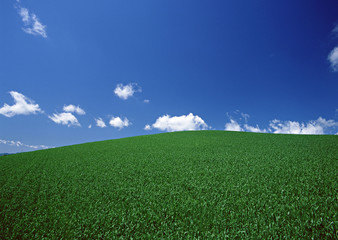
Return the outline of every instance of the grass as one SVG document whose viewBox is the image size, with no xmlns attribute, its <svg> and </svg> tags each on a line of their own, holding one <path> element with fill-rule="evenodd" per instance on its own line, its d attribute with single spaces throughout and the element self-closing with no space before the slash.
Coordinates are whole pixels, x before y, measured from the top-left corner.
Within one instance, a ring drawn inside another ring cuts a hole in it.
<svg viewBox="0 0 338 240">
<path fill-rule="evenodd" d="M 198 239 L 214 238 L 245 239 L 337 239 L 337 220 L 338 206 L 337 202 L 338 136 L 310 136 L 243 133 L 216 131 L 197 131 L 168 133 L 82 144 L 0 157 L 0 239 L 21 238 L 25 239 L 42 238 L 67 239 L 112 238 L 131 239 Z"/>
</svg>

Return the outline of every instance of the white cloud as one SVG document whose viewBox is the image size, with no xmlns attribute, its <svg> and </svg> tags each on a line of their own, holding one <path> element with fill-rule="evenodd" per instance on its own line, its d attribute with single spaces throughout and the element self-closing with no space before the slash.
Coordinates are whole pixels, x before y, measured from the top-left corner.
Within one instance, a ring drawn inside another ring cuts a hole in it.
<svg viewBox="0 0 338 240">
<path fill-rule="evenodd" d="M 256 132 L 265 133 L 268 131 L 265 129 L 260 129 L 258 125 L 255 126 L 257 127 L 251 126 L 250 126 L 247 124 L 245 124 L 244 127 L 245 130 L 249 132 Z"/>
<path fill-rule="evenodd" d="M 148 123 L 146 126 L 145 124 L 144 130 L 151 130 L 152 128 Z"/>
<path fill-rule="evenodd" d="M 117 84 L 117 86 L 114 91 L 115 94 L 120 98 L 124 100 L 125 100 L 132 96 L 136 92 L 140 92 L 142 91 L 140 87 L 136 84 L 131 83 L 126 85 L 121 84 Z"/>
<path fill-rule="evenodd" d="M 334 48 L 330 53 L 328 57 L 328 59 L 330 63 L 331 67 L 334 72 L 337 72 L 338 70 L 338 46 Z"/>
<path fill-rule="evenodd" d="M 145 103 L 149 103 L 151 101 L 149 99 L 145 99 L 144 101 Z"/>
<path fill-rule="evenodd" d="M 240 125 L 239 123 L 232 119 L 230 119 L 230 123 L 226 123 L 225 126 L 225 130 L 228 131 L 243 131 L 243 130 Z"/>
<path fill-rule="evenodd" d="M 23 31 L 29 34 L 35 35 L 39 35 L 45 38 L 47 38 L 46 27 L 46 25 L 43 25 L 39 20 L 37 16 L 33 13 L 30 14 L 28 9 L 20 6 L 18 8 L 19 10 L 19 14 L 21 17 L 25 27 L 24 26 Z"/>
<path fill-rule="evenodd" d="M 22 22 L 23 20 L 24 24 L 28 24 L 29 22 L 29 20 L 30 18 L 28 9 L 24 8 L 20 8 L 19 11 L 20 16 L 22 17 Z"/>
<path fill-rule="evenodd" d="M 26 147 L 34 149 L 43 149 L 52 148 L 44 145 L 31 145 L 25 144 L 19 141 L 7 140 L 0 139 L 0 144 L 4 144 L 12 146 L 21 147 Z"/>
<path fill-rule="evenodd" d="M 92 126 L 91 123 L 88 127 L 89 129 L 93 127 Z"/>
<path fill-rule="evenodd" d="M 274 133 L 295 134 L 325 134 L 326 132 L 325 130 L 332 127 L 337 127 L 338 123 L 333 120 L 327 120 L 321 117 L 320 117 L 316 120 L 312 120 L 305 124 L 306 123 L 300 123 L 296 121 L 281 121 L 276 119 L 270 122 L 269 126 L 272 127 L 270 131 Z"/>
<path fill-rule="evenodd" d="M 152 125 L 152 127 L 164 131 L 164 130 L 170 132 L 175 131 L 196 130 L 204 130 L 208 128 L 208 126 L 204 121 L 203 119 L 196 115 L 195 117 L 191 112 L 189 115 L 176 116 L 170 117 L 169 115 L 165 115 L 161 117 L 157 118 L 156 122 Z M 149 127 L 145 126 L 145 130 L 151 130 L 147 128 L 151 127 L 148 125 Z"/>
<path fill-rule="evenodd" d="M 58 124 L 67 125 L 69 127 L 73 125 L 74 126 L 81 126 L 76 117 L 71 113 L 64 113 L 66 112 L 58 114 L 53 114 L 53 116 L 48 116 L 51 120 Z"/>
<path fill-rule="evenodd" d="M 119 117 L 112 117 L 109 123 L 111 126 L 121 129 L 125 127 L 127 127 L 131 124 L 127 118 L 124 118 L 123 120 Z"/>
<path fill-rule="evenodd" d="M 71 104 L 67 106 L 62 107 L 64 108 L 62 109 L 66 112 L 74 112 L 80 115 L 84 115 L 86 114 L 85 111 L 78 106 L 76 106 Z"/>
<path fill-rule="evenodd" d="M 268 131 L 265 129 L 260 129 L 258 125 L 256 125 L 256 127 L 248 125 L 249 124 L 244 124 L 243 128 L 241 125 L 241 124 L 236 121 L 232 119 L 230 119 L 230 123 L 226 123 L 225 126 L 225 130 L 228 131 L 240 131 L 255 132 L 259 132 L 263 133 Z M 249 117 L 247 116 L 245 119 L 246 119 Z"/>
<path fill-rule="evenodd" d="M 96 123 L 96 127 L 97 126 L 101 128 L 107 127 L 106 126 L 106 125 L 104 121 L 103 122 L 102 118 L 97 118 L 99 119 L 95 119 Z"/>
<path fill-rule="evenodd" d="M 7 117 L 12 117 L 16 115 L 24 115 L 35 114 L 39 112 L 43 112 L 40 108 L 38 104 L 34 104 L 34 101 L 33 101 L 26 97 L 22 94 L 11 90 L 10 95 L 13 97 L 15 104 L 11 106 L 7 105 L 9 104 L 4 104 L 4 105 L 0 110 L 0 114 L 1 114 Z"/>
<path fill-rule="evenodd" d="M 334 128 L 338 127 L 338 123 L 333 120 L 327 120 L 321 117 L 316 120 L 311 120 L 306 123 L 302 123 L 295 121 L 281 121 L 276 119 L 269 122 L 269 129 L 261 129 L 258 125 L 254 126 L 250 126 L 247 122 L 249 115 L 241 113 L 238 111 L 235 113 L 243 117 L 239 117 L 239 121 L 234 120 L 229 114 L 227 114 L 231 121 L 225 124 L 225 130 L 230 131 L 242 131 L 251 132 L 272 133 L 295 134 L 326 134 L 334 132 Z M 244 119 L 244 124 L 240 122 Z"/>
</svg>

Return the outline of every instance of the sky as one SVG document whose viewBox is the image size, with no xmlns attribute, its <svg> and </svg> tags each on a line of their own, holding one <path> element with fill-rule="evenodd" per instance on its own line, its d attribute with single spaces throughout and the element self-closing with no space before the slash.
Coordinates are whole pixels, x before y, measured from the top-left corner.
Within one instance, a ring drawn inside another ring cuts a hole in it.
<svg viewBox="0 0 338 240">
<path fill-rule="evenodd" d="M 165 132 L 192 130 L 215 130 L 297 134 L 338 134 L 338 0 L 289 0 L 279 1 L 259 0 L 171 1 L 147 0 L 143 1 L 91 0 L 54 1 L 48 0 L 7 0 L 0 3 L 0 152 L 14 153 L 89 142 Z"/>
</svg>

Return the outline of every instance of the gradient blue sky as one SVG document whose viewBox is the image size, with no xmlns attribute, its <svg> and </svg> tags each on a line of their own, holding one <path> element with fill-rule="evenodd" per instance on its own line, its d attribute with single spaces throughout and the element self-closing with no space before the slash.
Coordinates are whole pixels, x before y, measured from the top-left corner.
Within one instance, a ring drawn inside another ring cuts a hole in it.
<svg viewBox="0 0 338 240">
<path fill-rule="evenodd" d="M 267 0 L 249 1 L 195 1 L 157 1 L 74 0 L 70 1 L 29 0 L 13 1 L 7 0 L 0 3 L 0 152 L 14 152 L 34 150 L 34 146 L 61 146 L 79 143 L 170 131 L 192 129 L 204 129 L 254 131 L 284 133 L 336 134 L 338 123 L 338 0 L 271 1 Z M 58 124 L 52 120 L 53 114 L 64 114 L 63 107 L 71 104 L 80 107 L 87 114 L 67 113 L 77 119 L 78 124 Z M 17 107 L 12 96 L 13 91 L 26 97 L 25 103 L 38 104 L 40 111 L 15 112 Z M 121 88 L 128 86 L 137 91 L 126 99 L 120 98 L 114 91 L 119 83 Z M 112 117 L 118 117 L 122 120 L 128 119 L 130 125 L 119 128 L 108 124 Z M 96 121 L 100 117 L 108 127 L 98 127 Z M 12 107 L 15 116 L 9 116 L 8 107 L 4 109 L 4 103 Z M 143 130 L 148 123 L 150 130 Z"/>
</svg>

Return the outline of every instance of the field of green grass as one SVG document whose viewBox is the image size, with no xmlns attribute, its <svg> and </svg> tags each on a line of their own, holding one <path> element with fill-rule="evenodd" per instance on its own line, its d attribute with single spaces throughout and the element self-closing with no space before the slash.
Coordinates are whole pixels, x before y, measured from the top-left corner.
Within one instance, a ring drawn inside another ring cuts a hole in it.
<svg viewBox="0 0 338 240">
<path fill-rule="evenodd" d="M 266 134 L 214 131 L 195 131 L 158 134 L 83 144 L 5 156 L 0 157 L 0 239 L 12 239 L 16 238 L 31 239 L 41 238 L 66 239 L 115 239 L 198 239 L 227 239 L 337 239 L 338 213 L 337 191 L 338 163 L 338 136 L 311 136 Z"/>
</svg>

